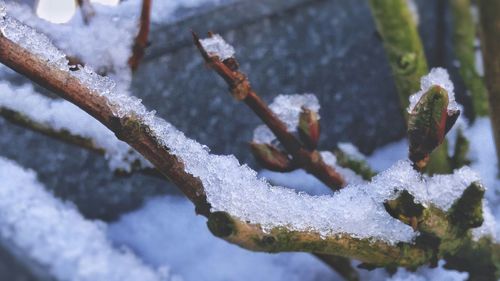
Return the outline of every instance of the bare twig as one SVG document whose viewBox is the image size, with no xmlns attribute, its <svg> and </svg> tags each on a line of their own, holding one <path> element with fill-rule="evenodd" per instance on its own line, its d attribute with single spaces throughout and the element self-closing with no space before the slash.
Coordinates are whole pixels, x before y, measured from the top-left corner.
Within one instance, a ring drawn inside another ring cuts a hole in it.
<svg viewBox="0 0 500 281">
<path fill-rule="evenodd" d="M 139 31 L 135 39 L 132 52 L 132 56 L 130 57 L 128 63 L 133 72 L 137 69 L 144 55 L 145 51 L 148 45 L 148 38 L 150 27 L 151 0 L 142 0 L 142 7 L 140 21 L 140 26 Z"/>
<path fill-rule="evenodd" d="M 299 166 L 304 168 L 307 172 L 315 176 L 332 189 L 337 190 L 343 187 L 346 183 L 343 177 L 323 161 L 320 154 L 317 150 L 309 150 L 292 134 L 288 131 L 286 126 L 272 111 L 267 105 L 253 90 L 245 74 L 238 70 L 238 64 L 236 60 L 232 58 L 221 62 L 218 57 L 209 55 L 205 50 L 200 42 L 199 38 L 193 31 L 194 42 L 205 60 L 227 83 L 233 96 L 240 100 L 244 101 L 247 106 L 251 108 L 256 115 L 265 123 L 274 134 L 293 159 Z"/>
</svg>

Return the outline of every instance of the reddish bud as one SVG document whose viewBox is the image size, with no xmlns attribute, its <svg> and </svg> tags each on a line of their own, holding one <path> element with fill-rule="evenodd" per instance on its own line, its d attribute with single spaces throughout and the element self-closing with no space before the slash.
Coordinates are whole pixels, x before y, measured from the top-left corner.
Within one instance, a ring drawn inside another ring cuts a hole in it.
<svg viewBox="0 0 500 281">
<path fill-rule="evenodd" d="M 450 116 L 447 109 L 449 101 L 447 91 L 438 86 L 433 86 L 423 95 L 409 116 L 408 123 L 408 135 L 410 147 L 410 159 L 420 171 L 426 166 L 429 159 L 429 154 L 443 142 L 446 134 L 454 124 L 460 112 L 452 112 Z"/>
<path fill-rule="evenodd" d="M 319 117 L 317 113 L 308 109 L 303 107 L 299 117 L 299 123 L 298 128 L 299 136 L 302 141 L 306 146 L 308 148 L 312 150 L 316 148 L 319 140 L 320 134 L 320 128 Z"/>
<path fill-rule="evenodd" d="M 294 168 L 291 160 L 286 153 L 273 146 L 274 145 L 251 142 L 250 144 L 252 152 L 257 161 L 265 168 L 273 171 L 282 172 L 292 171 Z"/>
</svg>

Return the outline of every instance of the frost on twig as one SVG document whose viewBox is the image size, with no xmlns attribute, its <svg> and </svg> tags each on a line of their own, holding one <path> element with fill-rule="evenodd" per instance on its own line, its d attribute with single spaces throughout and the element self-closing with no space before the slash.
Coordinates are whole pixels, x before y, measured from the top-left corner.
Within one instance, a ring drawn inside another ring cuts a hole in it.
<svg viewBox="0 0 500 281">
<path fill-rule="evenodd" d="M 438 259 L 452 257 L 465 250 L 469 264 L 481 262 L 489 270 L 497 268 L 490 255 L 480 261 L 474 260 L 474 256 L 481 255 L 483 248 L 478 248 L 479 244 L 494 245 L 487 232 L 477 241 L 472 239 L 471 230 L 454 224 L 449 213 L 463 205 L 458 203 L 467 189 L 479 180 L 476 174 L 466 167 L 458 170 L 453 174 L 430 177 L 422 175 L 413 169 L 410 161 L 402 160 L 367 184 L 349 185 L 333 195 L 315 196 L 296 192 L 282 187 L 272 186 L 256 177 L 256 172 L 245 165 L 241 165 L 234 156 L 211 155 L 206 147 L 187 137 L 170 124 L 146 109 L 138 99 L 117 92 L 107 78 L 99 76 L 86 67 L 76 71 L 70 71 L 64 61 L 60 62 L 62 54 L 35 32 L 29 43 L 15 37 L 21 27 L 15 22 L 9 22 L 10 33 L 1 32 L 0 41 L 0 61 L 82 108 L 114 132 L 118 137 L 131 145 L 177 185 L 196 206 L 198 213 L 207 216 L 210 230 L 216 235 L 230 242 L 251 250 L 272 252 L 289 251 L 299 251 L 337 255 L 354 258 L 366 263 L 377 266 L 397 265 L 413 268 Z M 414 198 L 413 203 L 423 205 L 422 215 L 417 217 L 416 232 L 407 224 L 389 215 L 384 205 L 388 200 L 397 200 L 405 191 Z M 5 27 L 4 22 L 0 20 L 0 27 Z"/>
</svg>

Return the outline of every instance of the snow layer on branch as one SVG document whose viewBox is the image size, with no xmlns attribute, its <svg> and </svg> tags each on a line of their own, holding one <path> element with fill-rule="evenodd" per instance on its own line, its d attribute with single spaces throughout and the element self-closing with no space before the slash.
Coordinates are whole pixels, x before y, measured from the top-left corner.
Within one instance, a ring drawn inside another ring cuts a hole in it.
<svg viewBox="0 0 500 281">
<path fill-rule="evenodd" d="M 64 51 L 65 54 L 77 58 L 86 64 L 90 65 L 100 73 L 105 73 L 111 77 L 123 90 L 127 90 L 131 80 L 131 72 L 128 64 L 128 60 L 131 55 L 133 42 L 138 29 L 138 20 L 136 15 L 126 17 L 120 15 L 120 11 L 116 9 L 106 8 L 100 5 L 95 5 L 96 11 L 95 16 L 89 21 L 88 25 L 84 24 L 80 11 L 77 11 L 74 18 L 67 23 L 61 24 L 54 24 L 39 18 L 30 6 L 9 2 L 7 5 L 8 14 L 25 24 L 34 28 L 50 37 L 56 46 Z M 133 10 L 140 13 L 140 6 L 137 10 Z"/>
<path fill-rule="evenodd" d="M 143 166 L 151 165 L 139 154 L 130 148 L 128 144 L 117 139 L 115 135 L 103 125 L 92 117 L 71 103 L 64 100 L 56 100 L 48 98 L 36 92 L 31 84 L 27 84 L 22 86 L 16 86 L 12 85 L 7 82 L 0 82 L 0 108 L 6 108 L 20 113 L 35 121 L 46 125 L 56 130 L 64 130 L 76 135 L 87 138 L 92 139 L 96 146 L 105 150 L 110 169 L 115 170 L 119 169 L 129 171 L 133 162 L 140 161 Z"/>
<path fill-rule="evenodd" d="M 46 191 L 37 180 L 34 172 L 21 168 L 11 161 L 0 157 L 0 234 L 3 241 L 27 254 L 29 258 L 42 265 L 47 267 L 52 275 L 60 280 L 118 281 L 127 280 L 133 281 L 140 280 L 148 281 L 167 280 L 168 270 L 164 268 L 157 271 L 145 265 L 135 256 L 131 252 L 124 249 L 119 250 L 112 247 L 106 236 L 106 227 L 104 223 L 85 220 L 73 206 L 62 202 Z"/>
<path fill-rule="evenodd" d="M 409 161 L 401 161 L 387 171 L 380 174 L 370 183 L 363 185 L 350 185 L 332 196 L 312 196 L 280 187 L 272 186 L 256 178 L 256 173 L 245 165 L 241 166 L 233 156 L 221 156 L 208 154 L 201 145 L 187 138 L 164 120 L 156 119 L 150 126 L 161 141 L 166 146 L 185 163 L 187 172 L 201 179 L 210 202 L 214 211 L 225 211 L 245 221 L 261 224 L 265 229 L 282 226 L 293 230 L 318 232 L 323 236 L 346 233 L 356 237 L 381 239 L 391 243 L 402 241 L 410 242 L 416 236 L 412 229 L 389 216 L 382 205 L 385 200 L 395 198 L 398 193 L 394 190 L 408 190 L 423 204 L 433 203 L 446 209 L 458 198 L 469 184 L 478 179 L 469 169 L 465 168 L 452 175 L 429 178 L 423 178 L 413 170 Z M 447 184 L 451 189 L 443 188 L 443 183 Z M 438 198 L 431 196 L 444 196 Z"/>
<path fill-rule="evenodd" d="M 421 87 L 420 91 L 409 97 L 410 104 L 408 108 L 408 112 L 411 113 L 423 95 L 433 86 L 437 85 L 446 90 L 448 94 L 449 103 L 448 106 L 448 113 L 453 112 L 460 110 L 461 106 L 455 101 L 454 86 L 449 77 L 449 75 L 446 69 L 439 67 L 431 69 L 429 73 L 421 78 Z"/>
<path fill-rule="evenodd" d="M 235 51 L 233 47 L 229 44 L 218 34 L 215 34 L 205 39 L 201 39 L 200 42 L 203 47 L 207 53 L 211 56 L 217 56 L 222 61 L 232 57 L 234 57 Z"/>
<path fill-rule="evenodd" d="M 76 75 L 80 81 L 95 93 L 107 98 L 109 106 L 118 117 L 128 116 L 132 118 L 138 118 L 150 128 L 151 132 L 156 138 L 185 164 L 185 170 L 202 181 L 208 200 L 214 211 L 224 211 L 244 221 L 259 224 L 266 230 L 276 227 L 286 227 L 292 230 L 317 232 L 321 235 L 348 234 L 354 237 L 380 239 L 390 243 L 402 241 L 410 242 L 417 235 L 409 226 L 391 217 L 386 211 L 383 205 L 384 200 L 395 198 L 400 190 L 409 190 L 422 203 L 434 203 L 438 206 L 448 208 L 452 203 L 472 181 L 476 181 L 477 177 L 467 168 L 462 169 L 451 175 L 432 178 L 424 178 L 412 169 L 411 164 L 408 160 L 398 162 L 387 171 L 376 176 L 371 183 L 360 185 L 350 185 L 332 196 L 313 196 L 296 192 L 287 188 L 272 186 L 256 177 L 256 172 L 245 165 L 241 165 L 234 156 L 210 155 L 204 146 L 188 138 L 165 120 L 156 117 L 144 107 L 139 99 L 117 92 L 108 78 L 101 77 L 85 67 L 82 71 L 67 72 L 71 75 Z M 278 115 L 282 115 L 287 127 L 294 121 L 295 128 L 301 105 L 316 111 L 320 109 L 313 95 L 295 96 L 279 96 L 272 108 Z M 41 47 L 38 42 L 39 35 L 34 34 L 26 48 L 38 52 Z M 19 32 L 19 23 L 10 28 Z M 1 21 L 1 25 L 5 26 L 5 21 Z"/>
<path fill-rule="evenodd" d="M 320 108 L 320 106 L 317 97 L 313 94 L 305 93 L 307 94 L 278 95 L 269 106 L 279 119 L 285 123 L 289 132 L 296 132 L 299 121 L 299 117 L 302 107 L 318 113 Z M 276 139 L 274 135 L 267 126 L 261 125 L 254 130 L 253 141 L 257 143 L 270 143 Z"/>
<path fill-rule="evenodd" d="M 3 36 L 16 43 L 27 50 L 61 69 L 68 69 L 67 65 L 68 61 L 63 53 L 53 45 L 48 37 L 21 23 L 15 19 L 11 18 L 9 14 L 0 19 L 0 31 Z"/>
</svg>

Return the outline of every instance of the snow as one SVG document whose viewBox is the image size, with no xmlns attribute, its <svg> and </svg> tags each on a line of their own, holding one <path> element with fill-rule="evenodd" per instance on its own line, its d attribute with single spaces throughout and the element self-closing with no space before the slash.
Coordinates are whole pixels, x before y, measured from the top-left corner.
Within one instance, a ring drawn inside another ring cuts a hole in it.
<svg viewBox="0 0 500 281">
<path fill-rule="evenodd" d="M 415 2 L 415 0 L 407 0 L 407 5 L 413 20 L 417 26 L 418 24 L 419 26 L 420 20 L 419 11 L 417 6 Z"/>
<path fill-rule="evenodd" d="M 332 167 L 345 179 L 346 183 L 351 184 L 361 184 L 365 183 L 365 182 L 362 177 L 358 175 L 353 171 L 347 168 L 342 167 L 338 165 L 337 164 L 337 160 L 336 156 L 332 153 L 328 151 L 321 151 L 320 153 L 323 160 L 326 164 Z"/>
<path fill-rule="evenodd" d="M 367 161 L 370 167 L 376 171 L 380 172 L 385 170 L 389 168 L 396 162 L 401 159 L 407 158 L 408 154 L 408 142 L 406 138 L 397 141 L 386 145 L 379 148 L 371 155 L 367 157 Z"/>
<path fill-rule="evenodd" d="M 409 161 L 400 161 L 391 168 L 375 177 L 373 181 L 365 185 L 356 185 L 348 186 L 332 196 L 312 196 L 301 193 L 297 193 L 285 188 L 272 186 L 261 180 L 255 179 L 256 173 L 245 165 L 241 166 L 233 156 L 209 155 L 199 144 L 185 136 L 163 120 L 157 120 L 164 125 L 156 124 L 151 126 L 155 132 L 161 128 L 162 132 L 158 137 L 172 152 L 183 160 L 187 172 L 201 179 L 210 202 L 214 211 L 225 211 L 245 221 L 261 224 L 264 229 L 283 226 L 293 230 L 319 232 L 322 236 L 346 233 L 359 238 L 376 238 L 392 243 L 400 241 L 411 241 L 415 235 L 411 228 L 390 217 L 385 210 L 382 203 L 397 196 L 396 190 L 409 190 L 421 203 L 433 203 L 447 209 L 470 183 L 477 180 L 476 174 L 465 168 L 453 175 L 425 178 L 413 170 Z M 431 198 L 436 194 L 442 194 L 446 198 Z M 450 184 L 450 190 L 443 188 L 442 183 Z M 439 191 L 431 191 L 432 187 Z"/>
<path fill-rule="evenodd" d="M 448 270 L 444 268 L 445 262 L 446 261 L 440 260 L 437 268 L 433 268 L 424 267 L 420 268 L 415 272 L 410 272 L 404 269 L 400 269 L 391 277 L 386 280 L 388 281 L 464 281 L 468 279 L 468 273 L 455 271 L 456 270 Z"/>
<path fill-rule="evenodd" d="M 0 2 L 0 17 L 4 18 L 2 17 L 6 16 L 6 9 L 3 2 L 4 1 Z"/>
<path fill-rule="evenodd" d="M 20 86 L 14 86 L 7 82 L 0 82 L 0 108 L 6 108 L 21 113 L 26 116 L 35 121 L 46 125 L 56 130 L 63 130 L 73 133 L 71 134 L 91 139 L 97 147 L 102 148 L 106 151 L 106 156 L 111 170 L 121 170 L 130 171 L 132 163 L 139 161 L 144 166 L 150 166 L 150 164 L 139 154 L 130 148 L 128 144 L 117 139 L 115 135 L 103 125 L 92 117 L 71 103 L 64 100 L 56 100 L 48 98 L 36 92 L 31 84 L 27 84 Z"/>
<path fill-rule="evenodd" d="M 62 202 L 46 191 L 36 179 L 34 171 L 23 169 L 13 162 L 4 158 L 0 158 L 0 235 L 3 241 L 10 247 L 14 246 L 26 254 L 29 258 L 42 265 L 47 267 L 52 275 L 60 280 L 86 280 L 99 281 L 128 280 L 132 281 L 141 280 L 149 281 L 168 280 L 168 268 L 164 267 L 155 270 L 147 266 L 132 253 L 124 248 L 120 249 L 114 248 L 106 236 L 106 225 L 101 222 L 85 220 L 72 205 Z"/>
<path fill-rule="evenodd" d="M 100 73 L 105 73 L 117 82 L 122 91 L 126 91 L 131 81 L 131 72 L 128 62 L 130 56 L 134 39 L 138 29 L 138 21 L 137 16 L 126 17 L 121 15 L 119 10 L 96 5 L 96 12 L 94 16 L 86 26 L 84 23 L 81 13 L 76 13 L 72 20 L 63 24 L 57 24 L 51 23 L 42 19 L 37 16 L 31 7 L 13 2 L 9 2 L 7 6 L 8 14 L 23 23 L 34 28 L 50 37 L 54 44 L 66 54 L 70 56 L 79 58 L 83 63 L 90 65 Z M 91 42 L 99 42 L 99 44 L 94 44 Z M 138 7 L 137 14 L 140 10 L 140 7 Z"/>
<path fill-rule="evenodd" d="M 205 39 L 201 39 L 200 42 L 203 47 L 207 53 L 211 56 L 216 56 L 222 61 L 232 57 L 234 57 L 235 52 L 234 48 L 230 45 L 218 34 L 213 34 L 212 36 Z"/>
<path fill-rule="evenodd" d="M 64 54 L 54 46 L 52 44 L 49 38 L 44 35 L 39 33 L 33 29 L 6 15 L 0 21 L 0 31 L 2 35 L 26 49 L 35 55 L 39 56 L 40 58 L 61 69 L 68 69 L 67 64 L 68 62 Z"/>
<path fill-rule="evenodd" d="M 258 177 L 266 180 L 272 184 L 294 189 L 298 192 L 304 192 L 311 195 L 322 195 L 331 194 L 334 192 L 332 190 L 314 176 L 308 173 L 302 169 L 297 169 L 293 171 L 285 173 L 277 172 L 264 169 L 258 172 Z"/>
<path fill-rule="evenodd" d="M 469 157 L 472 162 L 471 167 L 479 173 L 485 186 L 487 187 L 485 196 L 488 202 L 487 206 L 483 209 L 485 222 L 483 226 L 478 230 L 474 232 L 476 240 L 484 235 L 488 235 L 498 240 L 500 237 L 500 224 L 496 223 L 490 214 L 491 212 L 498 219 L 500 216 L 500 182 L 498 178 L 498 163 L 492 130 L 491 123 L 488 118 L 477 118 L 473 124 L 463 131 L 470 143 L 470 150 Z M 491 205 L 491 211 L 489 207 Z"/>
<path fill-rule="evenodd" d="M 297 127 L 299 123 L 299 117 L 303 107 L 317 113 L 319 112 L 320 106 L 317 97 L 313 94 L 307 93 L 305 94 L 279 95 L 275 97 L 273 101 L 269 106 L 270 108 L 280 120 L 284 122 L 289 132 L 297 132 Z M 274 135 L 268 127 L 262 124 L 254 130 L 253 141 L 257 143 L 270 143 L 276 139 Z"/>
<path fill-rule="evenodd" d="M 483 77 L 484 75 L 484 71 L 483 58 L 481 48 L 481 42 L 479 38 L 477 37 L 474 42 L 474 46 L 475 52 L 474 50 L 475 58 L 474 56 L 475 62 L 474 60 L 475 65 L 475 69 L 479 76 Z"/>
<path fill-rule="evenodd" d="M 258 173 L 258 177 L 268 180 L 272 184 L 291 188 L 299 192 L 304 192 L 311 195 L 321 195 L 332 194 L 331 189 L 314 176 L 302 169 L 298 169 L 291 172 L 282 173 L 267 170 L 263 170 Z M 342 175 L 348 184 L 362 184 L 366 183 L 361 176 L 357 175 L 354 171 L 337 165 L 337 160 L 335 155 L 328 151 L 321 151 L 321 156 L 325 163 L 333 167 L 338 173 Z"/>
<path fill-rule="evenodd" d="M 206 225 L 206 219 L 200 216 L 193 216 L 194 208 L 192 203 L 183 198 L 172 196 L 161 196 L 148 201 L 144 207 L 121 217 L 118 221 L 110 225 L 108 229 L 108 237 L 118 245 L 124 245 L 132 249 L 148 263 L 155 267 L 160 267 L 166 264 L 187 281 L 221 281 L 225 280 L 268 281 L 289 281 L 342 280 L 338 275 L 320 261 L 308 253 L 284 253 L 274 254 L 253 252 L 228 243 L 212 235 Z"/>
<path fill-rule="evenodd" d="M 449 75 L 446 69 L 439 67 L 431 69 L 429 73 L 421 78 L 421 90 L 409 97 L 410 103 L 408 108 L 408 112 L 411 113 L 423 95 L 433 86 L 437 85 L 444 89 L 448 94 L 449 103 L 448 106 L 448 114 L 460 110 L 461 106 L 455 101 L 454 86 L 450 79 Z"/>
<path fill-rule="evenodd" d="M 365 160 L 365 156 L 360 152 L 356 146 L 351 143 L 343 142 L 339 142 L 337 145 L 340 150 L 344 153 L 348 155 L 348 156 L 357 160 Z"/>
</svg>

